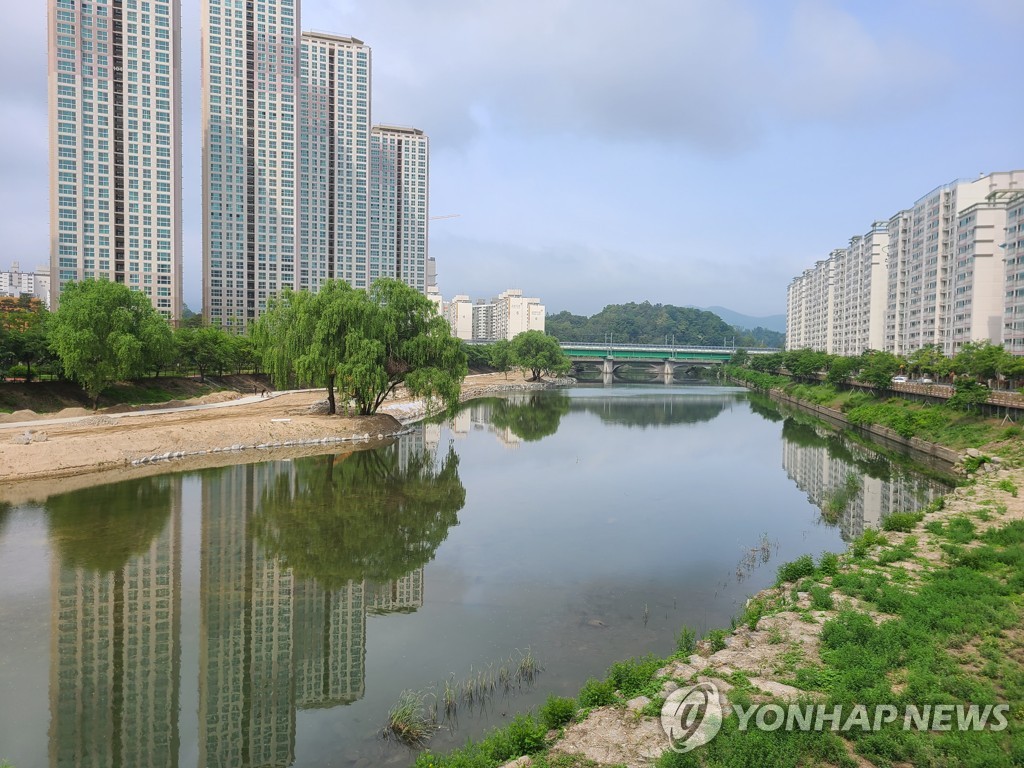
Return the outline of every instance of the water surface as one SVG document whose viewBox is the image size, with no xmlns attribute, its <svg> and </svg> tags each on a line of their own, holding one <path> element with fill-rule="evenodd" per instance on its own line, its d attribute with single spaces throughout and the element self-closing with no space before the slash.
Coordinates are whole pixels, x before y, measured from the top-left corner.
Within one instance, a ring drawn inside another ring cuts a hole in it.
<svg viewBox="0 0 1024 768">
<path fill-rule="evenodd" d="M 728 624 L 749 595 L 772 583 L 777 565 L 804 553 L 843 550 L 848 540 L 892 511 L 915 509 L 943 491 L 941 486 L 740 390 L 713 387 L 643 386 L 575 389 L 473 401 L 448 423 L 422 425 L 390 448 L 145 478 L 0 508 L 0 689 L 0 755 L 19 768 L 39 766 L 408 766 L 414 754 L 377 735 L 403 689 L 433 691 L 499 670 L 530 652 L 545 668 L 532 685 L 500 687 L 483 707 L 466 705 L 430 745 L 443 750 L 542 702 L 551 693 L 570 695 L 614 660 L 647 653 L 669 654 L 681 625 L 703 630 Z"/>
</svg>

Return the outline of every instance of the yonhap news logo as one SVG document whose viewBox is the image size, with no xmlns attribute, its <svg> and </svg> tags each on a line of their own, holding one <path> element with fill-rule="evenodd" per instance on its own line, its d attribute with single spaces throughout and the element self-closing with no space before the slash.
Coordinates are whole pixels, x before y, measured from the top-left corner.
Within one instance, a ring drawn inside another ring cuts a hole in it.
<svg viewBox="0 0 1024 768">
<path fill-rule="evenodd" d="M 674 751 L 685 753 L 708 743 L 718 735 L 724 718 L 730 714 L 736 714 L 738 731 L 794 731 L 873 732 L 891 724 L 906 731 L 1003 731 L 1008 725 L 1009 704 L 933 704 L 897 706 L 889 704 L 844 706 L 807 703 L 758 703 L 745 706 L 737 704 L 725 709 L 716 686 L 709 681 L 674 690 L 667 698 L 662 708 L 661 723 Z"/>
<path fill-rule="evenodd" d="M 673 750 L 684 753 L 710 742 L 719 733 L 724 715 L 717 687 L 708 681 L 687 687 L 678 689 L 669 694 L 662 708 L 661 717 L 662 726 L 668 736 Z"/>
</svg>

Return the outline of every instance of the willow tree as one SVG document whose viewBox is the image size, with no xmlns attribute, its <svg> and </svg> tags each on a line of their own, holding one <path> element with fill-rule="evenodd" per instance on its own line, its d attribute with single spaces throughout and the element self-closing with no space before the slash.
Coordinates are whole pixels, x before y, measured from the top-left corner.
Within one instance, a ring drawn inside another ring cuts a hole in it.
<svg viewBox="0 0 1024 768">
<path fill-rule="evenodd" d="M 286 290 L 278 298 L 270 300 L 267 310 L 256 323 L 252 332 L 255 349 L 276 388 L 290 387 L 293 383 L 326 387 L 330 414 L 336 414 L 335 385 L 339 363 L 344 350 L 345 314 L 350 311 L 344 305 L 353 301 L 356 293 L 345 283 L 329 280 L 317 294 Z"/>
<path fill-rule="evenodd" d="M 339 377 L 356 401 L 362 415 L 372 414 L 397 387 L 404 384 L 410 394 L 427 399 L 438 398 L 447 408 L 454 408 L 458 402 L 462 381 L 468 372 L 466 355 L 460 340 L 452 336 L 447 321 L 438 315 L 434 304 L 422 294 L 397 280 L 383 279 L 375 282 L 367 292 L 355 291 L 360 300 L 349 303 L 346 316 L 345 347 L 338 370 Z"/>
<path fill-rule="evenodd" d="M 330 414 L 336 413 L 335 387 L 356 400 L 361 415 L 374 414 L 384 400 L 402 383 L 414 396 L 439 399 L 449 408 L 458 403 L 461 382 L 467 372 L 466 356 L 460 341 L 452 336 L 447 322 L 437 314 L 434 304 L 420 293 L 398 281 L 388 279 L 376 281 L 368 291 L 357 290 L 340 281 L 327 281 L 316 294 L 288 291 L 272 302 L 254 327 L 253 338 L 264 365 L 278 388 L 294 383 L 327 387 Z"/>
</svg>

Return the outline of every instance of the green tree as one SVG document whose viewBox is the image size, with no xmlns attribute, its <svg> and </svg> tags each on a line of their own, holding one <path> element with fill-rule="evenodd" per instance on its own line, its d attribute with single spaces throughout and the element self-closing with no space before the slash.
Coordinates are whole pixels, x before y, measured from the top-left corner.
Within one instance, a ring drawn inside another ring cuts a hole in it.
<svg viewBox="0 0 1024 768">
<path fill-rule="evenodd" d="M 853 373 L 859 365 L 859 358 L 854 358 L 836 355 L 829 357 L 827 365 L 827 373 L 826 378 L 829 383 L 835 385 L 845 382 Z"/>
<path fill-rule="evenodd" d="M 283 476 L 264 493 L 252 521 L 255 538 L 268 553 L 281 559 L 301 579 L 314 579 L 327 589 L 337 588 L 352 580 L 388 581 L 403 576 L 429 562 L 452 526 L 458 523 L 457 513 L 464 506 L 466 493 L 458 474 L 458 457 L 450 447 L 439 463 L 434 451 L 421 451 L 401 459 L 397 444 L 383 449 L 296 460 L 295 477 Z"/>
<path fill-rule="evenodd" d="M 976 410 L 981 405 L 987 402 L 991 391 L 985 384 L 969 378 L 961 378 L 955 382 L 952 396 L 947 400 L 946 405 L 951 408 L 958 410 L 969 412 Z"/>
<path fill-rule="evenodd" d="M 521 332 L 510 342 L 514 364 L 523 369 L 531 372 L 531 381 L 539 380 L 543 372 L 559 375 L 568 372 L 572 363 L 562 350 L 557 339 L 537 330 Z"/>
<path fill-rule="evenodd" d="M 954 358 L 953 367 L 958 373 L 968 375 L 987 382 L 997 380 L 1000 374 L 1013 365 L 1013 357 L 1002 346 L 990 344 L 989 340 L 965 344 Z"/>
<path fill-rule="evenodd" d="M 506 339 L 499 339 L 488 347 L 490 366 L 496 370 L 504 373 L 507 380 L 507 373 L 514 365 L 514 359 L 511 342 Z"/>
<path fill-rule="evenodd" d="M 385 399 L 402 383 L 414 397 L 439 398 L 448 408 L 457 404 L 462 381 L 468 370 L 462 342 L 452 336 L 447 322 L 437 314 L 434 304 L 420 293 L 396 280 L 378 280 L 369 291 L 356 290 L 339 281 L 327 281 L 317 294 L 287 291 L 271 303 L 252 331 L 256 350 L 276 386 L 283 387 L 294 381 L 327 388 L 330 414 L 336 413 L 335 385 L 356 399 L 361 415 L 374 414 Z"/>
<path fill-rule="evenodd" d="M 918 376 L 925 374 L 933 376 L 939 375 L 945 359 L 937 345 L 933 344 L 928 344 L 911 353 L 907 359 L 909 370 L 914 374 Z"/>
<path fill-rule="evenodd" d="M 373 414 L 395 388 L 403 384 L 411 395 L 431 400 L 438 397 L 449 410 L 458 404 L 462 381 L 468 372 L 465 352 L 459 339 L 452 336 L 447 321 L 438 315 L 434 304 L 422 294 L 397 280 L 384 279 L 374 282 L 368 292 L 354 292 L 361 298 L 354 303 L 344 337 L 345 347 L 338 373 L 347 390 L 352 393 L 362 414 Z"/>
<path fill-rule="evenodd" d="M 121 284 L 89 279 L 79 283 L 70 283 L 65 286 L 58 311 L 53 313 L 49 326 L 50 347 L 56 355 L 66 375 L 79 383 L 91 399 L 95 410 L 101 391 L 116 381 L 138 377 L 153 367 L 153 355 L 146 350 L 167 350 L 172 334 L 169 325 L 155 310 L 146 296 Z"/>
<path fill-rule="evenodd" d="M 905 361 L 891 353 L 885 351 L 869 350 L 862 355 L 859 379 L 879 389 L 891 389 L 891 378 L 905 366 Z"/>
<path fill-rule="evenodd" d="M 746 349 L 737 349 L 730 358 L 729 364 L 732 365 L 743 367 L 747 365 L 751 357 L 749 353 Z"/>
<path fill-rule="evenodd" d="M 177 329 L 174 334 L 175 347 L 179 360 L 198 372 L 201 381 L 212 371 L 222 372 L 232 364 L 233 337 L 219 327 L 207 326 L 194 327 L 182 326 Z"/>
<path fill-rule="evenodd" d="M 804 348 L 805 349 L 792 350 L 784 353 L 785 366 L 793 376 L 804 378 L 812 377 L 826 368 L 828 361 L 827 353 Z"/>
<path fill-rule="evenodd" d="M 250 371 L 254 369 L 256 361 L 255 348 L 253 340 L 250 336 L 234 335 L 229 335 L 229 356 L 233 370 L 238 374 L 244 371 Z"/>
<path fill-rule="evenodd" d="M 26 366 L 25 381 L 31 381 L 33 364 L 39 365 L 52 359 L 46 333 L 46 326 L 50 314 L 36 298 L 25 295 L 14 299 L 6 299 L 0 306 L 0 370 L 17 363 Z"/>
</svg>

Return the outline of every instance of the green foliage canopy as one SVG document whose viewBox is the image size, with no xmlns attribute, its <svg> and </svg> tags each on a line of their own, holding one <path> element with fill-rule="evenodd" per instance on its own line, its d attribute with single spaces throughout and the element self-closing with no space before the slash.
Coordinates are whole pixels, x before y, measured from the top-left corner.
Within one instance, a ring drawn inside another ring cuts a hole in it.
<svg viewBox="0 0 1024 768">
<path fill-rule="evenodd" d="M 562 350 L 557 339 L 538 330 L 530 330 L 519 334 L 511 341 L 511 352 L 515 365 L 531 372 L 531 380 L 539 380 L 543 371 L 557 375 L 566 373 L 571 368 L 571 362 Z"/>
<path fill-rule="evenodd" d="M 294 382 L 327 387 L 331 413 L 335 412 L 334 385 L 356 400 L 360 414 L 374 414 L 388 395 L 403 383 L 413 396 L 440 399 L 449 409 L 458 403 L 461 382 L 467 372 L 466 354 L 462 343 L 451 335 L 448 323 L 436 313 L 435 305 L 420 293 L 396 280 L 377 280 L 368 291 L 356 290 L 339 281 L 329 281 L 316 293 L 285 291 L 279 299 L 272 300 L 252 331 L 257 354 L 279 388 Z"/>
<path fill-rule="evenodd" d="M 48 326 L 49 343 L 67 376 L 79 382 L 96 406 L 101 392 L 113 382 L 139 377 L 148 370 L 158 369 L 167 361 L 159 359 L 172 348 L 172 333 L 169 325 L 156 311 L 146 296 L 121 284 L 89 279 L 82 282 L 67 284 L 62 293 L 59 309 L 52 316 Z"/>
</svg>

